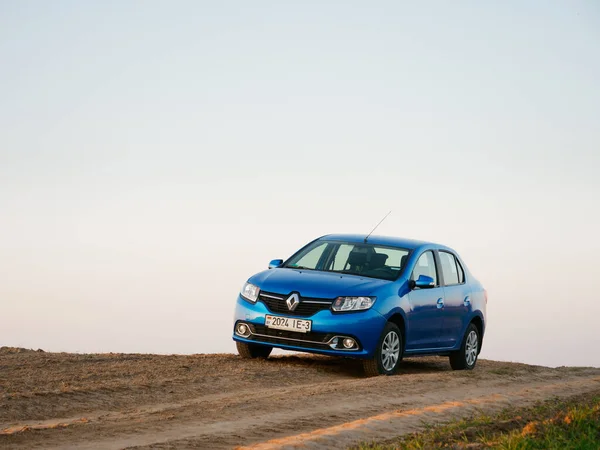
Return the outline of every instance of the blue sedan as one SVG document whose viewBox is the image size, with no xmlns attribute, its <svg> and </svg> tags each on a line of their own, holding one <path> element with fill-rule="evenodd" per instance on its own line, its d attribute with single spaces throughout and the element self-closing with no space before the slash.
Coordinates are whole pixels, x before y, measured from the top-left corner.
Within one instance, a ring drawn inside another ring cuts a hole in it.
<svg viewBox="0 0 600 450">
<path fill-rule="evenodd" d="M 366 375 L 395 374 L 403 356 L 446 355 L 455 370 L 474 369 L 485 332 L 487 293 L 469 271 L 464 262 L 454 250 L 439 244 L 390 237 L 349 235 L 328 235 L 310 242 L 287 260 L 272 260 L 268 269 L 253 276 L 245 283 L 238 297 L 235 312 L 233 335 L 239 354 L 246 358 L 267 358 L 274 347 L 289 350 L 361 358 Z"/>
</svg>

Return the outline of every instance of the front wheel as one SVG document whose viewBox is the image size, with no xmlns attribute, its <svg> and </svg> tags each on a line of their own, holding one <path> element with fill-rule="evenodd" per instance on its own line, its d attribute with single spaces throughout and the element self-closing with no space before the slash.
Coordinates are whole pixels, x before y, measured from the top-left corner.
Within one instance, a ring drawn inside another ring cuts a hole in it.
<svg viewBox="0 0 600 450">
<path fill-rule="evenodd" d="M 397 370 L 403 354 L 403 345 L 401 332 L 398 327 L 394 323 L 388 322 L 384 328 L 373 359 L 363 360 L 363 368 L 366 375 L 370 377 L 380 375 L 393 375 Z"/>
<path fill-rule="evenodd" d="M 461 347 L 458 351 L 454 352 L 450 355 L 450 364 L 453 370 L 472 370 L 476 364 L 479 351 L 479 333 L 476 326 L 472 323 L 467 327 Z"/>
<path fill-rule="evenodd" d="M 236 345 L 238 352 L 241 357 L 246 359 L 255 358 L 267 358 L 270 354 L 272 350 L 272 347 L 268 346 L 254 344 L 250 344 L 242 342 L 236 341 Z"/>
</svg>

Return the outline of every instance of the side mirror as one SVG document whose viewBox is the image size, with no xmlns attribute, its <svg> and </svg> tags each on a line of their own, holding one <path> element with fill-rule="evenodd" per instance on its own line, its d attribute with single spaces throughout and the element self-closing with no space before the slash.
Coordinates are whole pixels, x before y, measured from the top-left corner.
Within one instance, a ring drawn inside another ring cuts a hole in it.
<svg viewBox="0 0 600 450">
<path fill-rule="evenodd" d="M 279 267 L 283 264 L 283 260 L 281 259 L 277 259 L 270 261 L 268 268 L 270 269 Z"/>
<path fill-rule="evenodd" d="M 411 287 L 412 289 L 416 288 L 425 289 L 429 288 L 433 288 L 435 287 L 435 283 L 433 278 L 425 275 L 420 275 L 418 279 L 415 281 L 411 281 Z"/>
</svg>

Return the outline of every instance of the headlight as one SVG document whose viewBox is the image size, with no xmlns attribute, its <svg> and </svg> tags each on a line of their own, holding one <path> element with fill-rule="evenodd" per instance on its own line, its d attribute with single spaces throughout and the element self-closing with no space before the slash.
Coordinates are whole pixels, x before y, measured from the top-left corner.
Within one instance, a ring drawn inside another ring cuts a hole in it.
<svg viewBox="0 0 600 450">
<path fill-rule="evenodd" d="M 247 300 L 253 303 L 255 303 L 257 300 L 260 289 L 256 286 L 250 283 L 246 282 L 243 287 L 241 291 L 241 296 L 243 297 Z"/>
<path fill-rule="evenodd" d="M 339 297 L 332 303 L 332 309 L 335 311 L 352 311 L 365 310 L 371 308 L 377 298 L 373 297 Z"/>
</svg>

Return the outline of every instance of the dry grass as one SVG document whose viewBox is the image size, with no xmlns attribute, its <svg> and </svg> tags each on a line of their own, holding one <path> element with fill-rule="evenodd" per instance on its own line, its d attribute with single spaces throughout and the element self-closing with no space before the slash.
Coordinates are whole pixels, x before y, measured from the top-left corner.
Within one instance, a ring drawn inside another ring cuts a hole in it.
<svg viewBox="0 0 600 450">
<path fill-rule="evenodd" d="M 482 449 L 486 448 L 512 450 L 523 449 L 548 449 L 565 450 L 569 449 L 596 450 L 600 448 L 600 390 L 587 395 L 574 397 L 564 402 L 556 399 L 541 402 L 531 408 L 508 409 L 497 415 L 482 415 L 460 420 L 444 425 L 432 427 L 423 432 L 405 436 L 383 443 L 361 444 L 357 450 L 388 450 L 405 449 L 409 450 L 442 448 L 463 449 Z"/>
</svg>

